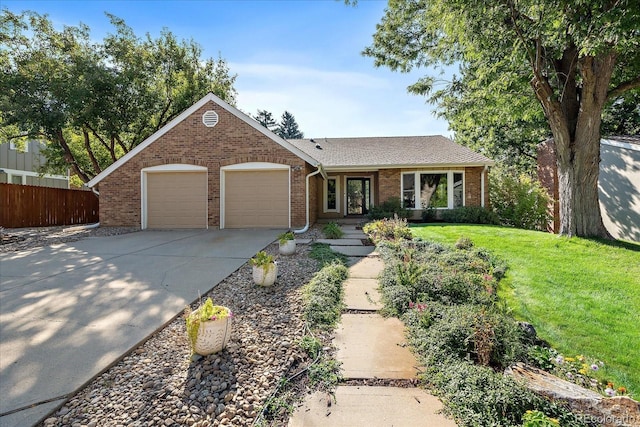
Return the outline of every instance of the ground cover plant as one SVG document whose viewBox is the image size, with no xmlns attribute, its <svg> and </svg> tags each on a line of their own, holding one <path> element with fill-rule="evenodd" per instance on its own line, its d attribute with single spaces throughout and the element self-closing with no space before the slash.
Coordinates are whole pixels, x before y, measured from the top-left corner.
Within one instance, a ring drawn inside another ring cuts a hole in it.
<svg viewBox="0 0 640 427">
<path fill-rule="evenodd" d="M 320 243 L 313 243 L 309 256 L 319 262 L 321 267 L 335 262 L 339 262 L 346 265 L 347 260 L 347 256 L 343 254 L 333 251 L 328 244 Z"/>
<path fill-rule="evenodd" d="M 466 426 L 521 426 L 528 411 L 537 411 L 560 421 L 562 425 L 573 426 L 581 425 L 576 416 L 566 409 L 535 394 L 503 373 L 504 369 L 516 362 L 529 362 L 529 349 L 536 344 L 536 339 L 515 321 L 498 298 L 496 288 L 505 271 L 504 263 L 485 250 L 476 248 L 470 239 L 461 239 L 454 246 L 424 241 L 411 241 L 399 239 L 380 242 L 378 248 L 385 262 L 385 268 L 380 279 L 382 297 L 387 313 L 401 317 L 407 326 L 408 340 L 425 368 L 422 378 L 427 386 L 442 399 L 447 412 L 455 417 L 458 424 Z"/>
<path fill-rule="evenodd" d="M 343 230 L 341 229 L 339 224 L 335 222 L 330 222 L 323 227 L 322 231 L 326 238 L 329 239 L 340 239 L 344 234 Z"/>
<path fill-rule="evenodd" d="M 592 363 L 585 363 L 589 374 L 600 379 L 619 395 L 618 388 L 623 387 L 636 399 L 640 394 L 640 349 L 637 344 L 640 333 L 640 265 L 637 261 L 640 255 L 640 245 L 630 243 L 601 241 L 578 238 L 569 239 L 546 233 L 501 227 L 472 225 L 416 225 L 412 230 L 415 236 L 444 244 L 456 242 L 462 235 L 470 238 L 476 246 L 486 248 L 507 263 L 509 267 L 498 291 L 516 317 L 534 325 L 539 335 L 565 358 L 576 359 L 581 356 L 596 363 L 601 360 L 605 364 L 595 372 L 589 372 Z M 548 362 L 556 359 L 548 356 Z"/>
<path fill-rule="evenodd" d="M 331 333 L 339 318 L 344 305 L 343 301 L 344 295 L 342 284 L 347 277 L 346 256 L 332 251 L 327 244 L 314 244 L 309 254 L 310 258 L 315 259 L 320 269 L 302 289 L 303 315 L 305 321 L 304 336 L 296 343 L 307 355 L 308 359 L 302 361 L 295 374 L 281 379 L 278 387 L 266 402 L 255 425 L 260 426 L 281 425 L 289 417 L 300 398 L 312 390 L 321 390 L 331 393 L 341 379 L 339 362 L 335 360 L 331 343 Z"/>
</svg>

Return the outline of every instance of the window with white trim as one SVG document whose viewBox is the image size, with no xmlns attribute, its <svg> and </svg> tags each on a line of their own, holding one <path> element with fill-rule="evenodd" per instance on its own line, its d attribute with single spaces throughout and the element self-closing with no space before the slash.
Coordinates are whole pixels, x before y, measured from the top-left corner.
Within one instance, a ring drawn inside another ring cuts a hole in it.
<svg viewBox="0 0 640 427">
<path fill-rule="evenodd" d="M 324 212 L 339 212 L 339 179 L 334 177 L 328 177 L 324 182 Z"/>
<path fill-rule="evenodd" d="M 456 171 L 447 171 L 422 172 L 421 171 L 403 173 L 401 178 L 403 207 L 410 209 L 423 209 L 430 208 L 451 209 L 464 206 L 464 173 Z"/>
</svg>

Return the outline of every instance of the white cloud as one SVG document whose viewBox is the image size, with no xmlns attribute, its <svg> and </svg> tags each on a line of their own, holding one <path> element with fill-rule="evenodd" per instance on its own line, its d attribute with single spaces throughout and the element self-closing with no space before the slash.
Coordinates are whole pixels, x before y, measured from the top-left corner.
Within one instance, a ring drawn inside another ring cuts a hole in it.
<svg viewBox="0 0 640 427">
<path fill-rule="evenodd" d="M 239 75 L 235 85 L 238 91 L 237 104 L 242 111 L 253 115 L 260 109 L 272 112 L 276 120 L 286 110 L 292 113 L 306 137 L 388 136 L 441 134 L 449 135 L 446 122 L 436 119 L 431 112 L 431 106 L 426 105 L 423 98 L 407 94 L 406 87 L 414 77 L 376 70 L 370 73 L 324 70 L 297 66 L 255 63 L 230 63 L 230 69 Z"/>
</svg>

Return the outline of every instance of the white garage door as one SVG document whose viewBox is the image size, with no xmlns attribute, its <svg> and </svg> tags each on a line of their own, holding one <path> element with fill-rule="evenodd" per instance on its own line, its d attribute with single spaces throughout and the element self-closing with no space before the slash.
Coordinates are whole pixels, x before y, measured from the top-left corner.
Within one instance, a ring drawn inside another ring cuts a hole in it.
<svg viewBox="0 0 640 427">
<path fill-rule="evenodd" d="M 207 228 L 207 172 L 156 172 L 147 174 L 147 228 Z"/>
<path fill-rule="evenodd" d="M 260 171 L 225 171 L 224 228 L 289 228 L 289 170 L 262 170 Z"/>
</svg>

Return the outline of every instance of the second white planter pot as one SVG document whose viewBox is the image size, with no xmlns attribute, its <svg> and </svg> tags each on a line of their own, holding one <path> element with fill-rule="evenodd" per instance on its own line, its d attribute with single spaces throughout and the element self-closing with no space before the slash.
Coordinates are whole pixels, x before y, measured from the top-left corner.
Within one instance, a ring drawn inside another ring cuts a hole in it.
<svg viewBox="0 0 640 427">
<path fill-rule="evenodd" d="M 266 267 L 262 266 L 253 266 L 253 279 L 255 284 L 261 286 L 271 286 L 275 283 L 277 276 L 277 264 L 273 263 Z"/>
<path fill-rule="evenodd" d="M 282 255 L 291 255 L 295 253 L 296 247 L 296 243 L 295 239 L 293 240 L 288 240 L 284 241 L 284 243 L 280 242 L 279 245 L 279 253 Z"/>
</svg>

